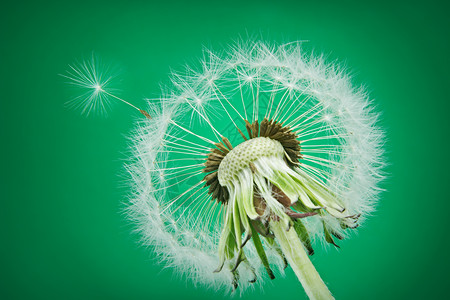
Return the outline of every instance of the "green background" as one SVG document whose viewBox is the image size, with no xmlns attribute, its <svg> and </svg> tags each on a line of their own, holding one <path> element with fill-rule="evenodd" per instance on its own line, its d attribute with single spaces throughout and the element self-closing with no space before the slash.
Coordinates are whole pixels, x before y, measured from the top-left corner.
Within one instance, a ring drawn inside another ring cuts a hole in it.
<svg viewBox="0 0 450 300">
<path fill-rule="evenodd" d="M 128 143 L 126 138 L 139 116 L 126 106 L 116 105 L 107 118 L 95 117 L 85 118 L 63 106 L 73 95 L 58 73 L 65 73 L 70 63 L 90 56 L 93 51 L 106 62 L 120 66 L 119 94 L 139 106 L 144 106 L 144 97 L 159 97 L 159 83 L 167 83 L 169 72 L 200 57 L 203 45 L 219 50 L 237 38 L 257 37 L 280 43 L 307 39 L 306 49 L 325 53 L 349 66 L 354 75 L 355 84 L 365 83 L 383 116 L 381 123 L 387 133 L 386 145 L 389 177 L 377 211 L 352 239 L 341 242 L 341 249 L 317 250 L 312 260 L 337 299 L 447 299 L 449 279 L 449 164 L 448 153 L 450 64 L 449 9 L 443 2 L 383 2 L 311 1 L 198 2 L 102 1 L 72 1 L 44 2 L 16 1 L 2 4 L 0 15 L 0 136 L 2 154 L 0 226 L 1 234 L 0 299 L 229 299 L 227 295 L 196 287 L 158 263 L 150 250 L 139 247 L 130 225 L 121 211 L 127 191 L 123 184 L 123 163 Z M 287 276 L 267 283 L 264 291 L 257 290 L 245 294 L 245 299 L 305 299 L 303 290 L 292 271 L 288 269 Z"/>
</svg>

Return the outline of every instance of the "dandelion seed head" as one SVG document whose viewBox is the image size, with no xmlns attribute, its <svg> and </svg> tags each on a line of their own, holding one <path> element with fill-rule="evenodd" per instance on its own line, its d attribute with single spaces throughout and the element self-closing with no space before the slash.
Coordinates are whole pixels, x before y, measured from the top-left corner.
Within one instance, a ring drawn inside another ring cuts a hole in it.
<svg viewBox="0 0 450 300">
<path fill-rule="evenodd" d="M 313 211 L 302 223 L 311 237 L 312 244 L 337 244 L 333 239 L 346 237 L 373 212 L 380 194 L 379 184 L 384 177 L 383 132 L 377 125 L 378 115 L 371 105 L 371 100 L 363 89 L 353 86 L 342 68 L 326 62 L 323 56 L 314 56 L 304 52 L 299 43 L 280 45 L 252 41 L 247 43 L 241 42 L 231 46 L 228 52 L 219 54 L 207 49 L 197 67 L 188 67 L 185 71 L 171 75 L 171 85 L 157 104 L 149 103 L 153 118 L 139 123 L 133 136 L 132 160 L 127 166 L 131 180 L 132 193 L 128 210 L 144 245 L 152 246 L 158 257 L 194 283 L 225 290 L 238 284 L 241 292 L 253 284 L 248 282 L 257 278 L 256 285 L 268 278 L 267 269 L 261 263 L 257 246 L 250 242 L 245 243 L 245 230 L 232 234 L 236 240 L 245 244 L 245 261 L 239 264 L 236 260 L 236 253 L 219 251 L 232 207 L 243 205 L 241 209 L 253 221 L 269 221 L 270 215 L 286 216 L 287 225 L 292 215 Z M 276 274 L 283 274 L 284 262 L 273 245 L 264 241 L 264 248 L 268 261 Z M 254 149 L 248 146 L 259 138 L 272 141 Z M 266 206 L 249 212 L 257 199 L 263 199 Z M 104 85 L 97 80 L 90 83 L 99 85 L 94 88 L 101 96 Z M 283 203 L 287 198 L 299 207 L 294 211 Z M 239 200 L 242 195 L 252 195 L 250 200 Z M 219 272 L 214 273 L 221 259 L 223 264 Z M 276 150 L 267 150 L 271 144 L 276 145 Z"/>
</svg>

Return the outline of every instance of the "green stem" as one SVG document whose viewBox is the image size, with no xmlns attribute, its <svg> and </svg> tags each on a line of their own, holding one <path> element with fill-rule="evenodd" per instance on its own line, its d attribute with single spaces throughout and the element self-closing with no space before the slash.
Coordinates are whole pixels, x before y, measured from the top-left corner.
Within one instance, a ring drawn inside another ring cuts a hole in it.
<svg viewBox="0 0 450 300">
<path fill-rule="evenodd" d="M 290 265 L 294 271 L 305 290 L 310 299 L 315 299 L 319 300 L 328 299 L 334 299 L 330 292 L 308 257 L 298 236 L 294 228 L 292 226 L 288 232 L 284 223 L 285 222 L 274 221 L 270 221 L 270 226 L 280 246 Z"/>
</svg>

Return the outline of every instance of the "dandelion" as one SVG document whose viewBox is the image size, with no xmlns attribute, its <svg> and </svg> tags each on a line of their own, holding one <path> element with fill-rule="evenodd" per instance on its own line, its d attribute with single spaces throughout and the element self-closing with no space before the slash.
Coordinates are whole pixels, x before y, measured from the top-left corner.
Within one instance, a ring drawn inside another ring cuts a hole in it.
<svg viewBox="0 0 450 300">
<path fill-rule="evenodd" d="M 235 46 L 223 56 L 207 50 L 199 68 L 187 68 L 185 73 L 172 75 L 172 88 L 158 101 L 149 101 L 153 118 L 139 125 L 134 136 L 133 161 L 128 167 L 132 180 L 133 194 L 129 211 L 144 244 L 153 246 L 158 256 L 194 282 L 218 288 L 228 287 L 244 289 L 256 281 L 275 277 L 273 269 L 282 271 L 287 263 L 291 266 L 311 299 L 332 299 L 331 294 L 308 258 L 314 253 L 312 240 L 322 240 L 339 248 L 337 241 L 343 239 L 371 213 L 378 197 L 383 165 L 382 153 L 383 133 L 376 125 L 378 114 L 372 110 L 368 97 L 363 90 L 352 87 L 349 77 L 337 66 L 325 63 L 323 58 L 305 55 L 297 43 L 277 47 L 261 42 L 252 42 Z"/>
<path fill-rule="evenodd" d="M 314 254 L 313 246 L 322 241 L 339 248 L 337 241 L 345 238 L 366 219 L 374 209 L 380 191 L 379 184 L 383 177 L 383 133 L 376 125 L 378 117 L 363 89 L 351 87 L 350 79 L 341 68 L 325 62 L 323 58 L 305 54 L 299 43 L 275 46 L 260 41 L 233 45 L 228 52 L 219 54 L 207 50 L 198 67 L 171 76 L 171 85 L 160 99 L 149 100 L 150 117 L 139 123 L 132 137 L 132 160 L 127 164 L 132 190 L 128 210 L 144 245 L 152 246 L 158 257 L 193 282 L 217 289 L 244 290 L 248 287 L 272 279 L 290 265 L 311 299 L 334 299 L 307 256 Z"/>
</svg>

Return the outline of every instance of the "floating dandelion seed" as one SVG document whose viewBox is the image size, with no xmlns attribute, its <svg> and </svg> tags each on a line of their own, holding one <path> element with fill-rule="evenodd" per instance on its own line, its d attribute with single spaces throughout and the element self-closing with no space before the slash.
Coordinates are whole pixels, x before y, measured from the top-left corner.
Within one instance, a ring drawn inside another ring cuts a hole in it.
<svg viewBox="0 0 450 300">
<path fill-rule="evenodd" d="M 140 123 L 133 137 L 132 160 L 127 166 L 133 191 L 128 209 L 144 244 L 154 248 L 158 257 L 194 282 L 216 288 L 244 289 L 267 278 L 274 279 L 289 263 L 311 299 L 333 299 L 308 257 L 314 253 L 313 240 L 322 240 L 337 247 L 336 240 L 342 240 L 372 212 L 380 191 L 378 184 L 383 178 L 383 133 L 376 125 L 378 114 L 372 110 L 368 97 L 363 90 L 352 87 L 349 77 L 338 67 L 324 62 L 323 58 L 305 55 L 298 43 L 274 46 L 261 42 L 252 42 L 235 46 L 223 57 L 207 50 L 199 68 L 188 68 L 185 73 L 172 75 L 172 89 L 157 101 L 149 101 L 152 118 Z"/>
<path fill-rule="evenodd" d="M 110 105 L 111 96 L 106 91 L 109 87 L 113 77 L 109 75 L 108 69 L 103 67 L 93 54 L 91 59 L 86 61 L 69 66 L 69 70 L 64 74 L 60 74 L 70 81 L 67 82 L 80 90 L 81 94 L 68 102 L 66 103 L 69 107 L 81 110 L 82 114 L 87 115 L 91 114 L 93 112 L 97 112 L 105 115 Z"/>
<path fill-rule="evenodd" d="M 110 74 L 111 72 L 109 68 L 101 64 L 101 62 L 93 54 L 91 59 L 73 65 L 69 65 L 69 70 L 64 74 L 59 74 L 69 80 L 69 84 L 73 85 L 81 90 L 81 94 L 66 103 L 71 108 L 80 109 L 82 114 L 89 116 L 93 111 L 105 115 L 110 107 L 110 103 L 112 99 L 120 101 L 137 110 L 146 117 L 151 118 L 146 111 L 142 110 L 123 99 L 111 93 L 113 90 L 110 86 L 114 76 Z"/>
</svg>

